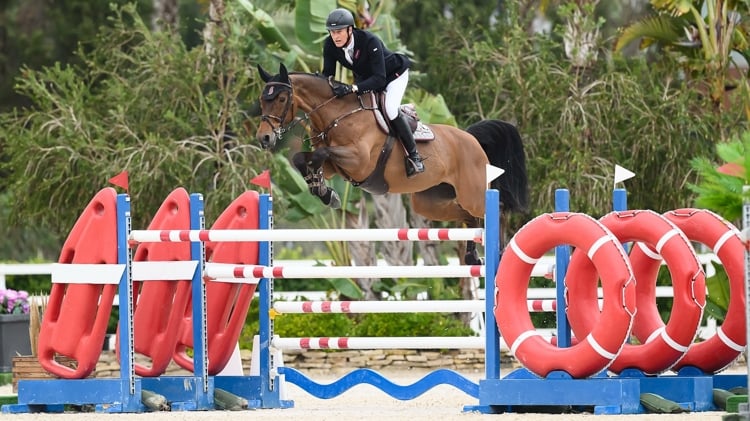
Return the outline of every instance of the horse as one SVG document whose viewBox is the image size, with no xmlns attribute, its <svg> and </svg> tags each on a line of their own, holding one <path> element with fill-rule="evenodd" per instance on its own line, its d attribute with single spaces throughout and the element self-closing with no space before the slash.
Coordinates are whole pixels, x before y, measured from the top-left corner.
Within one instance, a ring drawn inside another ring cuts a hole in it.
<svg viewBox="0 0 750 421">
<path fill-rule="evenodd" d="M 316 73 L 289 72 L 282 63 L 277 74 L 272 76 L 258 64 L 258 71 L 265 84 L 260 97 L 261 120 L 256 133 L 257 140 L 263 149 L 272 149 L 285 133 L 300 122 L 309 126 L 312 151 L 296 153 L 291 160 L 306 180 L 310 192 L 327 205 L 337 209 L 340 205 L 338 194 L 324 183 L 337 173 L 352 184 L 372 194 L 411 194 L 411 209 L 429 220 L 454 222 L 470 228 L 480 228 L 485 214 L 486 167 L 487 163 L 505 170 L 503 175 L 491 182 L 490 187 L 500 190 L 501 211 L 526 213 L 528 205 L 528 186 L 522 138 L 514 125 L 500 120 L 482 120 L 462 130 L 449 125 L 428 124 L 412 121 L 412 129 L 416 125 L 419 130 L 415 135 L 419 151 L 425 162 L 425 172 L 408 179 L 404 169 L 405 150 L 401 147 L 393 148 L 394 139 L 379 111 L 377 97 L 372 93 L 350 94 L 337 99 L 332 89 L 339 82 Z M 481 264 L 474 242 L 467 241 L 464 259 L 465 264 Z M 304 117 L 296 117 L 300 111 Z"/>
</svg>

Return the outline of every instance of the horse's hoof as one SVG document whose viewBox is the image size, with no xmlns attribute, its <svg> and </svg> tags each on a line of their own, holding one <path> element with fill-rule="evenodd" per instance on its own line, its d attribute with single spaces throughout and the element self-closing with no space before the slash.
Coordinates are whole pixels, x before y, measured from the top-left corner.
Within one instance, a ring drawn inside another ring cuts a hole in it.
<svg viewBox="0 0 750 421">
<path fill-rule="evenodd" d="M 333 190 L 331 190 L 333 189 L 329 190 L 328 200 L 323 199 L 323 203 L 333 209 L 340 209 L 341 207 L 341 201 L 338 194 Z"/>
</svg>

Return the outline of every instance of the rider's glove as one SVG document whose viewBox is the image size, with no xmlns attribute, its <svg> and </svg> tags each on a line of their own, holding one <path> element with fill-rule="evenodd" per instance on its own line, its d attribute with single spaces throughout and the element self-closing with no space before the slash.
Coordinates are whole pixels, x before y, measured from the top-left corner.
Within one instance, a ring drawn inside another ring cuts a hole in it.
<svg viewBox="0 0 750 421">
<path fill-rule="evenodd" d="M 352 87 L 351 85 L 347 84 L 339 84 L 333 87 L 333 91 L 336 97 L 342 97 L 349 94 L 353 92 Z"/>
</svg>

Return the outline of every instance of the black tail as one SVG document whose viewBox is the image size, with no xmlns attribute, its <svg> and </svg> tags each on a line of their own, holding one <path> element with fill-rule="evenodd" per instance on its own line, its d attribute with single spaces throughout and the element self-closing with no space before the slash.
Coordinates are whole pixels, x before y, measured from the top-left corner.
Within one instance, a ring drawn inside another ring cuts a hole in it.
<svg viewBox="0 0 750 421">
<path fill-rule="evenodd" d="M 491 187 L 500 191 L 500 198 L 506 211 L 525 213 L 528 209 L 528 182 L 525 161 L 525 154 L 521 137 L 516 127 L 509 123 L 499 120 L 483 120 L 467 127 L 466 131 L 478 139 L 489 160 L 490 164 L 503 169 L 506 172 L 491 183 Z"/>
</svg>

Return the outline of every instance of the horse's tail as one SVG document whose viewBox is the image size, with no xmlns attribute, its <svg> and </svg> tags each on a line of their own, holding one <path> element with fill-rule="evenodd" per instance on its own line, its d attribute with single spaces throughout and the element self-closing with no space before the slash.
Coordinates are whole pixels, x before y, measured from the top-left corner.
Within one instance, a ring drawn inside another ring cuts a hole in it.
<svg viewBox="0 0 750 421">
<path fill-rule="evenodd" d="M 528 208 L 528 182 L 525 161 L 525 154 L 521 137 L 516 127 L 509 123 L 499 120 L 483 120 L 468 126 L 465 130 L 476 138 L 485 152 L 491 165 L 504 169 L 505 173 L 491 182 L 491 187 L 500 191 L 500 198 L 505 210 L 512 212 L 526 212 Z"/>
</svg>

